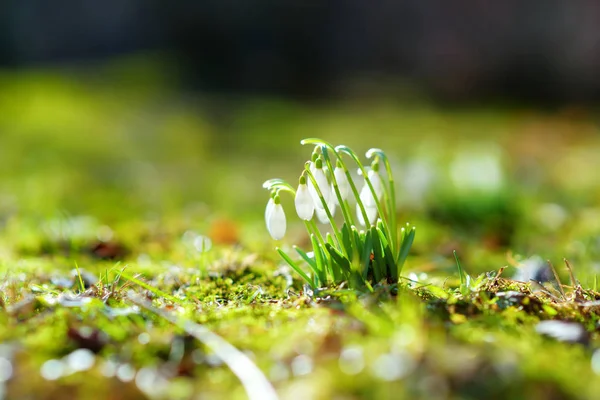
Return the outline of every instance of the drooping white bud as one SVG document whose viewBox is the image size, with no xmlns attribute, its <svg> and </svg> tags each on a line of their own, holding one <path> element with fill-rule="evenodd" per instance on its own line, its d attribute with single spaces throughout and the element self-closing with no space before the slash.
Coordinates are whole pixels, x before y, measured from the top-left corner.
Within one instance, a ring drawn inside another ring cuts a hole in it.
<svg viewBox="0 0 600 400">
<path fill-rule="evenodd" d="M 359 195 L 361 201 L 365 207 L 376 207 L 376 203 L 372 193 L 366 181 Z"/>
<path fill-rule="evenodd" d="M 336 166 L 334 170 L 334 176 L 337 183 L 340 194 L 342 200 L 347 200 L 350 192 L 350 187 L 348 179 L 344 171 L 340 166 Z"/>
<path fill-rule="evenodd" d="M 317 208 L 315 209 L 317 217 L 320 223 L 325 224 L 331 223 L 330 222 L 326 212 L 324 208 Z M 331 200 L 327 205 L 332 217 L 336 216 L 335 215 L 336 207 L 336 203 L 335 203 L 332 198 Z"/>
<path fill-rule="evenodd" d="M 315 180 L 316 184 L 322 195 L 326 203 L 328 204 L 331 196 L 331 190 L 325 174 L 323 170 L 322 160 L 318 158 L 315 164 L 315 169 L 312 173 Z M 309 191 L 313 199 L 314 204 L 316 209 L 323 209 L 323 205 L 318 193 L 311 180 L 308 185 Z"/>
<path fill-rule="evenodd" d="M 368 177 L 370 180 L 378 199 L 381 200 L 381 199 L 383 195 L 383 191 L 384 189 L 382 180 L 380 174 L 375 170 L 371 169 L 368 173 Z"/>
<path fill-rule="evenodd" d="M 300 183 L 296 192 L 295 201 L 295 206 L 297 214 L 301 219 L 308 221 L 313 217 L 314 212 L 315 208 L 312 196 L 310 194 L 308 187 L 306 183 L 306 179 L 303 175 L 300 179 Z"/>
<path fill-rule="evenodd" d="M 369 170 L 368 175 L 369 180 L 370 180 L 378 200 L 381 200 L 383 193 L 383 183 L 380 176 L 377 172 L 373 170 Z M 360 198 L 363 203 L 366 207 L 376 207 L 376 202 L 372 192 L 365 179 L 364 185 L 360 193 Z"/>
<path fill-rule="evenodd" d="M 269 200 L 265 209 L 265 223 L 268 224 L 269 216 L 275 204 L 274 201 L 275 200 L 271 197 Z"/>
<path fill-rule="evenodd" d="M 274 240 L 279 240 L 283 238 L 285 234 L 286 230 L 286 218 L 285 213 L 282 206 L 280 202 L 279 196 L 275 196 L 272 207 L 270 211 L 267 215 L 266 220 L 267 229 L 269 233 Z"/>
<path fill-rule="evenodd" d="M 377 209 L 376 207 L 366 206 L 365 204 L 365 210 L 368 219 L 369 225 L 371 225 L 376 221 L 377 217 Z M 356 205 L 357 219 L 360 225 L 365 226 L 365 221 L 361 210 L 359 205 L 358 204 Z"/>
</svg>

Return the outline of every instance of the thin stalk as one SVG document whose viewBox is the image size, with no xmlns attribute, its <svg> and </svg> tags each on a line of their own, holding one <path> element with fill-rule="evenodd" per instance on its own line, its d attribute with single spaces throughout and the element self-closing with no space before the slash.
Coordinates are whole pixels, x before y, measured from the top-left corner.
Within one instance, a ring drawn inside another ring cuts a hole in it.
<svg viewBox="0 0 600 400">
<path fill-rule="evenodd" d="M 334 168 L 328 153 L 328 149 L 326 145 L 322 145 L 321 150 L 327 166 L 332 173 L 331 175 L 332 179 L 332 184 L 345 221 L 348 226 L 355 225 L 349 209 L 347 206 L 346 202 L 342 199 L 338 184 L 334 174 L 333 175 Z M 335 150 L 333 149 L 333 150 L 335 154 Z"/>
<path fill-rule="evenodd" d="M 365 226 L 368 222 L 368 216 L 365 207 L 360 198 L 360 195 L 352 177 L 350 172 L 342 158 L 340 154 L 336 150 L 336 154 L 347 178 L 352 192 L 356 200 L 358 206 L 365 222 Z M 355 245 L 357 249 L 361 247 L 361 243 L 355 237 Z M 348 227 L 357 226 L 353 224 Z M 345 205 L 348 205 L 347 201 Z"/>
<path fill-rule="evenodd" d="M 309 164 L 307 164 L 306 167 L 307 176 L 308 176 L 312 183 L 322 204 L 331 225 L 335 235 L 337 241 L 340 248 L 344 249 L 342 237 L 341 233 L 336 224 L 320 189 L 310 169 Z M 347 252 L 344 250 L 345 254 Z"/>
<path fill-rule="evenodd" d="M 364 219 L 365 223 L 369 220 L 365 209 L 362 203 L 359 198 L 359 193 L 355 185 L 349 170 L 346 165 L 337 148 L 344 147 L 349 150 L 346 146 L 339 146 L 335 147 L 329 143 L 320 139 L 314 138 L 308 138 L 301 141 L 302 145 L 310 144 L 317 145 L 321 146 L 321 151 L 323 148 L 323 146 L 331 150 L 335 153 L 341 164 L 345 174 L 349 182 L 352 191 L 356 199 Z M 358 161 L 359 165 L 361 163 Z"/>
<path fill-rule="evenodd" d="M 266 181 L 263 185 L 264 188 L 269 190 L 284 191 L 290 193 L 295 196 L 296 192 L 296 190 L 290 185 L 286 182 L 281 180 L 268 180 L 270 181 Z M 270 182 L 272 181 L 277 181 L 275 182 Z"/>
<path fill-rule="evenodd" d="M 352 217 L 352 214 L 347 204 L 345 204 L 341 197 L 335 176 L 333 174 L 334 168 L 328 153 L 327 150 L 331 150 L 339 160 L 355 196 L 358 198 L 357 191 L 350 174 L 342 159 L 333 145 L 323 140 L 315 138 L 308 138 L 301 141 L 301 145 L 311 144 L 319 146 L 326 162 L 327 166 L 332 173 L 332 180 L 334 183 L 334 187 L 339 204 L 343 211 L 345 222 L 350 226 L 354 225 L 354 221 Z M 363 207 L 362 212 L 366 221 L 367 219 L 367 214 Z"/>
<path fill-rule="evenodd" d="M 552 271 L 558 286 L 558 287 L 563 299 L 566 298 L 566 294 L 563 287 L 558 274 L 556 270 L 550 261 L 551 260 L 547 260 L 547 262 Z"/>
<path fill-rule="evenodd" d="M 465 284 L 465 280 L 463 271 L 459 260 L 457 254 L 455 250 L 453 252 L 456 263 L 458 269 L 460 280 L 461 290 L 461 292 L 464 284 Z"/>
<path fill-rule="evenodd" d="M 311 221 L 304 221 L 305 223 L 306 228 L 310 237 L 310 234 L 314 234 L 317 239 L 320 243 L 324 245 L 325 241 L 314 220 L 309 220 Z"/>
<path fill-rule="evenodd" d="M 295 194 L 295 189 L 288 183 L 282 179 L 276 178 L 274 179 L 270 179 L 264 182 L 262 186 L 264 188 L 269 190 L 278 189 L 290 192 L 294 194 Z"/>
<path fill-rule="evenodd" d="M 394 233 L 392 237 L 393 243 L 394 241 L 392 248 L 399 248 L 398 239 L 397 219 L 396 212 L 396 203 L 395 184 L 390 163 L 388 157 L 383 150 L 375 148 L 371 148 L 366 154 L 367 158 L 371 158 L 376 153 L 383 161 L 386 171 L 388 178 L 389 202 L 390 228 Z"/>
<path fill-rule="evenodd" d="M 574 275 L 572 268 L 569 262 L 565 257 L 564 259 L 563 259 L 568 270 L 571 282 L 572 287 L 573 287 L 577 286 L 577 282 Z"/>
<path fill-rule="evenodd" d="M 363 175 L 365 182 L 368 186 L 375 201 L 376 206 L 378 213 L 381 217 L 384 217 L 383 209 L 379 200 L 372 184 L 369 178 L 366 170 L 360 161 L 358 157 L 351 149 L 346 146 L 341 145 L 336 147 L 336 150 L 341 151 L 349 155 L 355 162 L 360 169 Z M 392 238 L 392 232 L 391 232 L 389 224 L 385 224 L 388 235 Z M 363 203 L 360 200 L 359 195 L 357 197 L 357 202 Z M 368 222 L 368 218 L 364 219 L 366 224 Z M 394 252 L 394 248 L 392 248 L 392 252 Z M 366 217 L 366 212 L 364 213 L 365 217 Z"/>
<path fill-rule="evenodd" d="M 352 179 L 350 171 L 347 168 L 343 162 L 342 163 L 342 167 L 344 170 L 346 176 L 349 181 L 351 189 L 354 195 L 358 205 L 363 217 L 364 222 L 365 220 L 365 225 L 368 223 L 369 219 L 364 206 L 360 198 L 360 195 Z"/>
</svg>

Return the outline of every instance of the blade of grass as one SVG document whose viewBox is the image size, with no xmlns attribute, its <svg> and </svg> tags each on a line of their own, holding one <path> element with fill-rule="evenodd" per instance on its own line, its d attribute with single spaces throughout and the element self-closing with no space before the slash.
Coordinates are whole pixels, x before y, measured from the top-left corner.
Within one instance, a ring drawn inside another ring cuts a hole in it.
<svg viewBox="0 0 600 400">
<path fill-rule="evenodd" d="M 78 263 L 75 261 L 74 263 L 77 274 L 79 284 L 80 288 L 80 291 L 83 292 L 85 291 L 85 287 L 80 270 L 78 266 Z"/>
<path fill-rule="evenodd" d="M 392 251 L 389 244 L 387 237 L 385 236 L 385 232 L 378 227 L 377 230 L 378 235 L 383 248 L 384 262 L 385 260 L 387 274 L 395 281 L 393 282 L 398 282 L 399 277 L 397 265 L 393 257 Z"/>
<path fill-rule="evenodd" d="M 373 258 L 372 262 L 374 274 L 374 283 L 379 283 L 385 276 L 386 278 L 385 263 L 383 257 L 383 253 L 379 235 L 374 225 L 370 230 L 370 234 L 373 242 Z"/>
<path fill-rule="evenodd" d="M 366 282 L 368 276 L 369 268 L 371 261 L 371 257 L 373 245 L 372 237 L 371 236 L 370 231 L 367 231 L 364 239 L 363 252 L 361 259 L 362 260 L 362 264 L 364 268 L 362 274 L 363 274 L 363 278 Z"/>
<path fill-rule="evenodd" d="M 288 264 L 292 268 L 314 289 L 316 288 L 315 282 L 310 278 L 308 276 L 297 264 L 293 262 L 289 256 L 283 251 L 281 249 L 277 248 L 276 250 L 280 255 Z"/>
<path fill-rule="evenodd" d="M 328 279 L 327 278 L 327 266 L 324 259 L 322 254 L 320 245 L 316 239 L 315 235 L 311 235 L 311 241 L 313 246 L 313 250 L 318 271 L 319 271 L 319 279 L 322 284 L 327 284 Z"/>
<path fill-rule="evenodd" d="M 573 270 L 569 262 L 566 258 L 563 258 L 564 262 L 568 270 L 571 282 L 572 287 L 573 287 L 577 286 L 577 282 L 574 275 Z"/>
<path fill-rule="evenodd" d="M 182 300 L 168 294 L 140 280 L 135 277 L 129 275 L 123 271 L 121 273 L 121 277 L 151 292 L 160 297 L 162 297 L 170 301 L 175 303 L 182 304 Z"/>
<path fill-rule="evenodd" d="M 349 229 L 347 224 L 344 224 L 341 229 L 342 235 L 342 239 L 344 247 L 348 250 L 348 257 L 350 262 L 352 262 L 354 255 L 354 246 L 352 246 L 352 238 L 350 229 Z"/>
<path fill-rule="evenodd" d="M 184 320 L 169 312 L 156 308 L 148 301 L 135 294 L 130 291 L 127 295 L 129 301 L 177 326 L 212 350 L 216 356 L 220 358 L 238 378 L 245 390 L 247 395 L 250 400 L 277 400 L 278 396 L 275 390 L 267 378 L 252 360 L 245 354 L 240 351 L 224 339 L 205 327 L 189 320 Z"/>
<path fill-rule="evenodd" d="M 343 279 L 347 279 L 349 275 L 351 269 L 349 260 L 341 253 L 331 245 L 326 243 L 326 248 L 332 258 L 333 264 L 335 264 L 334 273 L 334 278 L 336 281 L 336 283 L 340 283 Z"/>
<path fill-rule="evenodd" d="M 551 264 L 550 260 L 547 260 L 547 262 L 551 269 L 555 278 L 559 290 L 561 294 L 563 299 L 567 298 L 566 297 L 566 294 L 563 287 L 558 274 L 552 263 Z"/>
<path fill-rule="evenodd" d="M 403 227 L 403 236 L 402 241 L 398 255 L 397 261 L 396 262 L 398 270 L 398 274 L 400 275 L 409 252 L 412 246 L 416 233 L 415 227 L 412 227 L 407 234 Z"/>
<path fill-rule="evenodd" d="M 306 261 L 314 272 L 316 273 L 318 272 L 316 263 L 314 258 L 309 257 L 308 254 L 298 247 L 297 246 L 293 246 L 294 250 L 300 255 L 300 257 Z"/>
<path fill-rule="evenodd" d="M 453 250 L 453 253 L 456 263 L 459 274 L 461 288 L 461 292 L 464 285 L 465 281 L 464 273 L 457 255 L 456 250 Z"/>
</svg>

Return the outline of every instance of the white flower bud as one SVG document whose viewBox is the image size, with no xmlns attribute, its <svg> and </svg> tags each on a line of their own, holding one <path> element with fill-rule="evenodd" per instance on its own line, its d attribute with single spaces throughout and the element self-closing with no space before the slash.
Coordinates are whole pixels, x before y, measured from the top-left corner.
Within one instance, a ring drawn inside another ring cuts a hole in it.
<svg viewBox="0 0 600 400">
<path fill-rule="evenodd" d="M 301 219 L 308 221 L 313 217 L 314 212 L 315 208 L 312 196 L 311 196 L 307 185 L 303 176 L 296 192 L 295 201 L 295 206 L 297 214 Z"/>
<path fill-rule="evenodd" d="M 350 187 L 347 176 L 344 171 L 341 167 L 336 166 L 334 170 L 334 176 L 337 183 L 340 194 L 342 200 L 347 200 L 350 192 Z"/>
<path fill-rule="evenodd" d="M 370 170 L 368 173 L 368 177 L 374 190 L 378 200 L 381 200 L 383 193 L 383 183 L 380 176 L 376 171 Z M 365 182 L 360 194 L 360 198 L 366 208 L 371 207 L 376 208 L 376 202 L 372 192 L 365 179 Z"/>
<path fill-rule="evenodd" d="M 372 225 L 377 219 L 377 209 L 376 207 L 368 206 L 365 205 L 365 210 L 368 219 L 369 225 Z M 357 219 L 360 225 L 364 226 L 366 225 L 364 219 L 362 212 L 359 205 L 358 204 L 356 205 Z"/>
<path fill-rule="evenodd" d="M 266 220 L 267 229 L 269 233 L 274 240 L 279 240 L 283 238 L 285 234 L 286 230 L 286 218 L 285 213 L 281 204 L 280 204 L 278 196 L 276 196 L 271 210 L 267 213 Z"/>
<path fill-rule="evenodd" d="M 381 177 L 378 172 L 372 169 L 368 171 L 368 177 L 370 180 L 378 199 L 381 200 L 383 193 L 384 188 L 383 183 Z"/>
<path fill-rule="evenodd" d="M 316 168 L 312 173 L 317 186 L 321 193 L 326 203 L 328 204 L 331 196 L 331 190 L 325 174 L 322 167 L 322 162 L 319 158 L 316 163 Z M 316 209 L 323 209 L 323 205 L 321 200 L 316 189 L 312 183 L 312 180 L 310 180 L 308 186 L 310 194 L 313 198 L 314 204 Z"/>
<path fill-rule="evenodd" d="M 271 197 L 269 200 L 265 209 L 265 223 L 267 223 L 268 225 L 269 216 L 275 204 L 274 201 L 275 200 Z"/>
<path fill-rule="evenodd" d="M 326 212 L 324 208 L 317 208 L 315 209 L 316 211 L 317 217 L 320 223 L 325 224 L 331 223 L 330 222 Z M 336 205 L 332 198 L 330 202 L 327 205 L 332 217 L 336 216 L 335 215 Z"/>
</svg>

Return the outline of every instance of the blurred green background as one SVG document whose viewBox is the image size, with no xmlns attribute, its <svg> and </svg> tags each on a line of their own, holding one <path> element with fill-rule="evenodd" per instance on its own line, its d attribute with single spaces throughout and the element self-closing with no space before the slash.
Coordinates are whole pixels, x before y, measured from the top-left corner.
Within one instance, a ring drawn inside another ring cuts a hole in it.
<svg viewBox="0 0 600 400">
<path fill-rule="evenodd" d="M 125 238 L 135 221 L 167 226 L 173 223 L 210 232 L 211 226 L 227 220 L 238 233 L 224 240 L 270 247 L 261 217 L 268 197 L 260 183 L 277 176 L 294 183 L 311 151 L 298 143 L 304 137 L 319 137 L 336 144 L 345 143 L 361 153 L 372 147 L 385 148 L 393 162 L 399 193 L 398 211 L 402 219 L 418 225 L 419 231 L 412 268 L 452 268 L 450 250 L 462 252 L 473 272 L 495 269 L 507 263 L 507 251 L 526 257 L 539 253 L 545 258 L 568 258 L 587 269 L 598 267 L 600 251 L 600 183 L 598 179 L 600 141 L 598 122 L 590 108 L 567 106 L 549 111 L 528 107 L 479 106 L 446 108 L 423 100 L 408 101 L 378 96 L 331 101 L 300 102 L 278 97 L 245 97 L 206 95 L 172 89 L 172 67 L 151 58 L 133 57 L 67 73 L 62 69 L 30 69 L 0 74 L 0 211 L 5 234 L 13 242 L 31 245 L 31 231 L 47 230 L 48 221 L 90 216 L 98 226 L 107 225 Z M 303 237 L 301 224 L 290 223 L 290 243 Z M 291 200 L 286 206 L 292 217 Z"/>
</svg>

